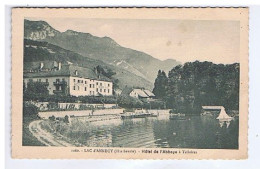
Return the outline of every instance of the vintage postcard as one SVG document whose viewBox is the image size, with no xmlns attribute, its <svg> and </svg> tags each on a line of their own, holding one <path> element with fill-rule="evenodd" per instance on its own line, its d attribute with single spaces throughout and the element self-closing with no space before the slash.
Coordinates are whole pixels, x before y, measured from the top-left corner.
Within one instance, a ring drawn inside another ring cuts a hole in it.
<svg viewBox="0 0 260 169">
<path fill-rule="evenodd" d="M 46 159 L 224 159 L 247 159 L 248 107 L 248 8 L 12 8 L 12 154 L 13 158 Z"/>
</svg>

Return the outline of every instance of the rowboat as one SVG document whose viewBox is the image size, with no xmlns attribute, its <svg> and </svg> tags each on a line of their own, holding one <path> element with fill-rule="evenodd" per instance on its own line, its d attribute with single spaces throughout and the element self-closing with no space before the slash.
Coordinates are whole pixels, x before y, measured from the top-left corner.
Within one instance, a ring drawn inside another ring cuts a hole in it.
<svg viewBox="0 0 260 169">
<path fill-rule="evenodd" d="M 158 115 L 159 114 L 149 113 L 148 110 L 142 109 L 137 109 L 133 112 L 127 112 L 121 115 L 121 118 L 124 119 L 140 118 L 153 117 L 157 117 Z"/>
</svg>

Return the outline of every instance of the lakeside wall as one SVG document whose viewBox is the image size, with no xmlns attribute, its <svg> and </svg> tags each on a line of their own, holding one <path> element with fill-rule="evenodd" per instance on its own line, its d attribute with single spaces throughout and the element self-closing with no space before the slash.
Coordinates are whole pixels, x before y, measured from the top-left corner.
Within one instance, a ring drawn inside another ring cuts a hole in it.
<svg viewBox="0 0 260 169">
<path fill-rule="evenodd" d="M 118 115 L 123 112 L 124 109 L 104 109 L 102 110 L 97 110 L 93 112 L 93 114 L 92 115 L 92 110 L 87 110 L 69 111 L 49 111 L 39 112 L 38 114 L 40 118 L 47 119 L 52 116 L 59 117 L 71 116 L 78 117 L 94 115 Z"/>
<path fill-rule="evenodd" d="M 52 116 L 59 117 L 65 117 L 66 115 L 70 117 L 70 116 L 79 117 L 94 115 L 94 116 L 97 115 L 97 116 L 102 115 L 121 115 L 119 114 L 123 113 L 124 109 L 103 109 L 101 110 L 95 110 L 94 113 L 92 110 L 87 110 L 69 111 L 49 111 L 39 112 L 38 114 L 40 118 L 47 119 Z M 170 109 L 165 109 L 167 110 L 148 110 L 149 112 L 150 113 L 162 115 L 167 114 L 169 114 Z M 93 113 L 92 115 L 92 111 Z"/>
</svg>

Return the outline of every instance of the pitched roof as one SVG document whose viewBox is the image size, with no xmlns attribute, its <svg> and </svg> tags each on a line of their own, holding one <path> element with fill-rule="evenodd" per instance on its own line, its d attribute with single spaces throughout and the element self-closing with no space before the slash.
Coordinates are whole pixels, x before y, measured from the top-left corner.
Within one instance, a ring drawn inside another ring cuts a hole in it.
<svg viewBox="0 0 260 169">
<path fill-rule="evenodd" d="M 141 89 L 133 89 L 133 91 L 137 93 L 140 97 L 146 97 L 144 98 L 149 97 L 142 89 Z"/>
<path fill-rule="evenodd" d="M 225 107 L 222 106 L 202 106 L 202 109 L 207 110 L 220 110 Z"/>
<path fill-rule="evenodd" d="M 54 61 L 50 62 L 52 61 L 42 61 L 40 62 L 24 62 L 24 70 L 28 71 L 29 70 L 39 70 L 40 68 L 41 63 L 43 63 L 43 65 L 42 69 L 50 69 L 50 70 L 56 67 L 58 67 L 58 62 Z"/>
<path fill-rule="evenodd" d="M 143 91 L 150 97 L 154 97 L 155 96 L 151 91 L 146 89 L 146 90 Z"/>
<path fill-rule="evenodd" d="M 96 74 L 92 69 L 86 68 L 81 67 L 69 64 L 62 64 L 60 70 L 47 71 L 29 72 L 25 72 L 24 75 L 25 78 L 42 77 L 47 77 L 66 76 L 79 77 L 83 78 L 92 79 L 103 81 L 110 81 L 112 80 L 108 78 L 101 74 L 99 75 Z M 37 64 L 33 62 L 34 63 L 25 63 L 27 67 L 31 65 L 33 69 L 34 68 L 39 69 L 39 61 L 38 64 Z M 49 65 L 52 65 L 50 62 Z M 47 66 L 50 67 L 52 66 Z M 38 65 L 38 68 L 37 66 Z"/>
<path fill-rule="evenodd" d="M 134 91 L 135 92 L 141 97 L 147 98 L 150 97 L 154 97 L 155 95 L 150 91 L 146 89 L 136 89 L 132 87 L 128 87 L 126 86 L 122 91 L 121 95 L 128 95 L 132 92 Z"/>
</svg>

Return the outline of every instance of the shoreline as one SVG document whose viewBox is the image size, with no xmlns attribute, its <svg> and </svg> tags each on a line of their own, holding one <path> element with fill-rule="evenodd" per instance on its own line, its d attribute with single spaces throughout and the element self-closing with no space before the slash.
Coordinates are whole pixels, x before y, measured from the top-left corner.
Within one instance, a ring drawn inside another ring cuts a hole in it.
<svg viewBox="0 0 260 169">
<path fill-rule="evenodd" d="M 116 127 L 115 125 L 121 124 L 123 122 L 116 116 L 103 116 L 101 117 L 99 116 L 95 118 L 83 119 L 74 118 L 76 119 L 71 124 L 67 123 L 62 120 L 58 121 L 46 120 L 36 120 L 31 122 L 29 127 L 30 131 L 36 139 L 46 146 L 69 147 L 104 147 L 101 145 L 106 145 L 110 147 L 112 143 L 111 141 L 112 137 L 111 133 L 106 133 L 106 126 L 103 126 L 99 131 L 99 125 L 108 125 L 107 127 L 110 128 L 112 124 L 112 128 Z M 182 121 L 181 121 L 177 123 L 182 123 Z M 176 137 L 175 135 L 170 137 Z M 167 120 L 170 122 L 172 120 Z M 97 122 L 101 122 L 100 124 Z M 174 129 L 174 133 L 176 132 Z M 200 116 L 197 117 L 201 118 Z M 118 142 L 121 144 L 123 143 Z M 107 130 L 110 131 L 110 129 Z M 163 120 L 165 119 L 160 119 Z"/>
<path fill-rule="evenodd" d="M 83 146 L 82 144 L 74 141 L 69 138 L 64 136 L 59 133 L 56 133 L 54 130 L 53 132 L 47 131 L 48 130 L 42 128 L 42 123 L 45 123 L 50 124 L 51 121 L 50 120 L 46 120 L 42 119 L 40 120 L 35 120 L 29 123 L 29 127 L 28 128 L 30 133 L 42 144 L 46 146 L 59 146 L 72 147 L 76 147 Z M 81 120 L 79 119 L 84 118 L 84 121 L 88 123 L 92 123 L 96 125 L 95 123 L 106 121 L 115 120 L 120 119 L 120 116 L 116 115 L 101 115 L 97 116 L 93 116 L 75 117 L 70 117 L 73 118 L 77 118 L 77 120 Z M 63 123 L 62 121 L 58 121 L 58 123 Z"/>
</svg>

